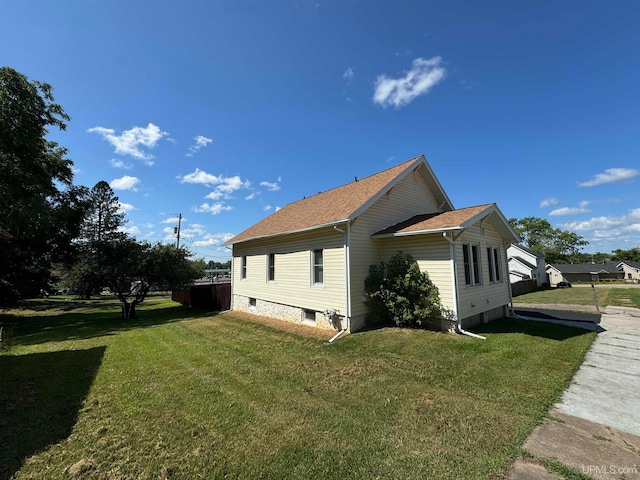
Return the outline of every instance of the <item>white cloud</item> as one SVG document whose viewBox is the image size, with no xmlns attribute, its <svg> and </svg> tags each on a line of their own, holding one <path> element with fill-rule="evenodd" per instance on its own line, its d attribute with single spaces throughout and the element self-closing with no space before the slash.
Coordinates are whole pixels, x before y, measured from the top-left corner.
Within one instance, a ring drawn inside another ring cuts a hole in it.
<svg viewBox="0 0 640 480">
<path fill-rule="evenodd" d="M 112 159 L 111 158 L 110 163 L 112 167 L 117 168 L 128 170 L 132 169 L 132 165 L 126 163 L 121 160 L 117 159 Z"/>
<path fill-rule="evenodd" d="M 381 75 L 376 79 L 375 90 L 373 97 L 374 102 L 384 107 L 391 106 L 398 108 L 408 104 L 417 97 L 428 93 L 431 88 L 441 82 L 446 77 L 446 69 L 442 66 L 442 59 L 439 55 L 430 59 L 426 60 L 422 58 L 418 58 L 413 61 L 412 68 L 406 73 L 404 77 L 396 78 L 390 78 L 385 75 Z"/>
<path fill-rule="evenodd" d="M 546 198 L 541 202 L 539 206 L 540 208 L 544 208 L 555 205 L 558 203 L 558 200 L 554 198 Z"/>
<path fill-rule="evenodd" d="M 127 203 L 119 202 L 118 210 L 125 213 L 136 209 L 135 208 L 133 205 Z"/>
<path fill-rule="evenodd" d="M 195 241 L 194 244 L 197 247 L 217 246 L 221 246 L 225 242 L 233 237 L 234 235 L 230 233 L 216 233 L 214 234 L 207 234 L 203 236 L 201 240 Z"/>
<path fill-rule="evenodd" d="M 274 210 L 275 212 L 276 210 L 276 212 L 280 210 L 281 208 L 280 206 L 276 206 Z"/>
<path fill-rule="evenodd" d="M 191 157 L 201 149 L 205 147 L 214 140 L 204 136 L 199 135 L 194 137 L 195 143 L 189 147 L 188 151 L 187 156 Z"/>
<path fill-rule="evenodd" d="M 588 206 L 592 202 L 584 200 L 586 201 L 581 201 L 579 202 L 579 206 L 583 208 Z"/>
<path fill-rule="evenodd" d="M 92 133 L 97 133 L 110 143 L 115 147 L 115 153 L 123 155 L 127 155 L 137 159 L 144 160 L 146 164 L 153 165 L 152 159 L 153 155 L 144 151 L 141 147 L 149 149 L 154 148 L 162 137 L 167 136 L 167 132 L 161 131 L 159 127 L 151 123 L 146 127 L 134 127 L 117 135 L 115 130 L 98 126 L 88 129 L 87 132 Z"/>
<path fill-rule="evenodd" d="M 353 80 L 354 76 L 354 70 L 352 67 L 348 67 L 346 71 L 345 71 L 343 75 L 343 79 L 345 79 L 350 82 Z"/>
<path fill-rule="evenodd" d="M 112 180 L 110 183 L 111 188 L 115 190 L 130 190 L 137 191 L 136 185 L 141 181 L 136 177 L 129 176 L 125 175 L 123 177 Z"/>
<path fill-rule="evenodd" d="M 278 177 L 277 182 L 270 182 L 264 181 L 260 182 L 260 186 L 266 187 L 268 191 L 276 191 L 280 190 L 280 185 L 278 184 L 282 181 L 281 177 Z"/>
<path fill-rule="evenodd" d="M 130 235 L 140 235 L 140 228 L 134 225 L 131 225 L 127 227 L 122 226 L 118 227 L 118 231 L 129 234 Z"/>
<path fill-rule="evenodd" d="M 270 211 L 272 208 L 272 206 L 270 205 L 265 205 L 263 208 L 264 211 Z"/>
<path fill-rule="evenodd" d="M 591 210 L 584 208 L 573 207 L 573 208 L 568 207 L 564 207 L 553 210 L 548 214 L 551 216 L 562 216 L 578 214 L 589 213 L 591 212 Z"/>
<path fill-rule="evenodd" d="M 179 220 L 179 218 L 177 217 L 171 217 L 161 221 L 161 223 L 168 224 L 177 224 Z M 185 222 L 188 220 L 184 217 L 183 216 L 181 222 Z"/>
<path fill-rule="evenodd" d="M 594 217 L 586 221 L 577 221 L 568 223 L 561 225 L 565 228 L 570 230 L 581 231 L 604 230 L 609 229 L 619 228 L 623 231 L 635 231 L 638 225 L 640 225 L 640 207 L 629 211 L 626 215 L 606 217 L 606 216 Z"/>
<path fill-rule="evenodd" d="M 180 179 L 181 183 L 202 184 L 207 186 L 214 185 L 218 184 L 220 180 L 216 175 L 210 174 L 200 169 L 196 168 L 194 172 L 181 177 L 179 176 L 176 178 Z"/>
<path fill-rule="evenodd" d="M 201 213 L 211 213 L 212 215 L 216 215 L 224 211 L 232 210 L 233 206 L 225 205 L 222 203 L 215 203 L 211 205 L 204 203 L 198 207 L 194 207 L 194 211 Z"/>
<path fill-rule="evenodd" d="M 578 182 L 578 187 L 587 187 L 610 183 L 613 183 L 633 178 L 639 175 L 640 171 L 635 169 L 619 168 L 610 168 L 601 173 L 596 174 L 591 180 L 584 182 Z"/>
<path fill-rule="evenodd" d="M 251 200 L 255 198 L 260 193 L 254 192 L 251 193 L 251 194 L 246 197 L 245 196 L 245 200 Z"/>
</svg>

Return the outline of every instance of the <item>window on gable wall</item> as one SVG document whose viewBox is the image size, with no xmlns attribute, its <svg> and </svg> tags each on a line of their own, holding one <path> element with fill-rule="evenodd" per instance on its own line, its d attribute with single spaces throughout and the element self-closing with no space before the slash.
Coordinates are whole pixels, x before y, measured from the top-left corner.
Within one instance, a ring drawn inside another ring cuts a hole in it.
<svg viewBox="0 0 640 480">
<path fill-rule="evenodd" d="M 317 249 L 312 251 L 312 284 L 322 284 L 324 281 L 324 276 L 323 272 L 324 268 L 323 255 L 323 249 Z"/>
<path fill-rule="evenodd" d="M 481 285 L 481 277 L 479 253 L 479 246 L 476 244 L 463 244 L 463 256 L 464 264 L 465 282 L 467 286 Z"/>
<path fill-rule="evenodd" d="M 490 282 L 501 282 L 501 272 L 500 261 L 499 248 L 493 247 L 487 247 L 487 254 L 489 274 L 489 278 Z"/>
<path fill-rule="evenodd" d="M 242 256 L 241 259 L 241 279 L 246 279 L 247 275 L 247 258 L 246 256 Z"/>
</svg>

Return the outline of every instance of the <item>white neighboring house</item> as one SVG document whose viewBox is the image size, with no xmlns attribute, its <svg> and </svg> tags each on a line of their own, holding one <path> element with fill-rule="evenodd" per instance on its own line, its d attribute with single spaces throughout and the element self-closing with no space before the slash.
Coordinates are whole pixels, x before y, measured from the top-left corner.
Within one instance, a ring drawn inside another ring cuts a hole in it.
<svg viewBox="0 0 640 480">
<path fill-rule="evenodd" d="M 511 284 L 522 280 L 529 279 L 536 279 L 538 288 L 549 282 L 548 277 L 545 267 L 545 258 L 522 245 L 512 244 L 507 249 L 508 262 L 510 279 Z"/>
<path fill-rule="evenodd" d="M 638 283 L 640 280 L 640 263 L 633 261 L 622 261 L 617 265 L 617 269 L 624 272 L 624 279 L 628 282 Z"/>
</svg>

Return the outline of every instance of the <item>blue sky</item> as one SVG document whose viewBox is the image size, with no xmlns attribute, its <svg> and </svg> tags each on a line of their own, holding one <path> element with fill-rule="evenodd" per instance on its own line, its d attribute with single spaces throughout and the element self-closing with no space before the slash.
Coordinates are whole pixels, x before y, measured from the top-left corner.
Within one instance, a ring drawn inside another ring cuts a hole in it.
<svg viewBox="0 0 640 480">
<path fill-rule="evenodd" d="M 285 204 L 393 166 L 423 152 L 457 209 L 495 201 L 507 217 L 543 216 L 556 226 L 577 232 L 590 242 L 587 253 L 640 246 L 640 4 L 636 1 L 598 2 L 582 1 L 488 2 L 322 1 L 58 1 L 0 0 L 0 63 L 53 86 L 55 98 L 72 118 L 65 132 L 51 132 L 51 138 L 67 148 L 76 168 L 75 183 L 92 187 L 99 179 L 110 182 L 127 213 L 129 231 L 141 240 L 173 242 L 177 213 L 183 213 L 183 243 L 207 260 L 227 260 L 230 252 L 219 244 Z"/>
</svg>

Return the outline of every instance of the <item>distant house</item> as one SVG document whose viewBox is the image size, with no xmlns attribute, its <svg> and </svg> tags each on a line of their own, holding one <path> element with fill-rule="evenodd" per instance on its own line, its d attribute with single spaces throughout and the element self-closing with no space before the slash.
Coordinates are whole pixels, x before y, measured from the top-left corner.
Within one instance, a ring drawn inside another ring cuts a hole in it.
<svg viewBox="0 0 640 480">
<path fill-rule="evenodd" d="M 640 262 L 630 261 L 622 261 L 617 264 L 616 268 L 623 272 L 623 278 L 629 282 L 639 283 L 640 279 Z"/>
<path fill-rule="evenodd" d="M 442 329 L 461 328 L 506 316 L 511 299 L 505 248 L 518 238 L 499 208 L 493 203 L 456 210 L 424 157 L 420 156 L 387 170 L 289 204 L 227 241 L 233 248 L 232 273 L 232 309 L 325 328 L 354 331 L 364 327 L 367 311 L 364 283 L 371 265 L 388 259 L 397 251 L 411 254 L 439 289 L 442 304 L 448 314 L 442 322 Z"/>
<path fill-rule="evenodd" d="M 538 287 L 541 287 L 549 282 L 545 266 L 545 260 L 544 256 L 540 255 L 526 247 L 516 244 L 512 244 L 507 249 L 508 262 L 510 279 L 511 284 L 522 280 L 529 279 L 535 279 Z"/>
<path fill-rule="evenodd" d="M 606 262 L 602 263 L 568 264 L 547 264 L 546 269 L 549 276 L 550 286 L 555 287 L 560 281 L 569 282 L 598 282 L 623 279 L 624 272 L 617 267 L 619 262 Z"/>
</svg>

